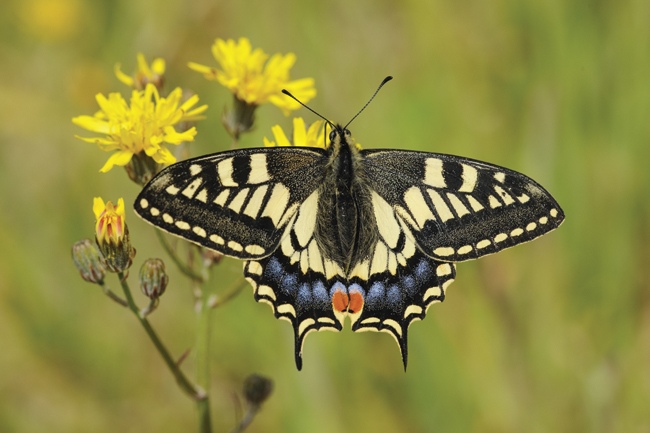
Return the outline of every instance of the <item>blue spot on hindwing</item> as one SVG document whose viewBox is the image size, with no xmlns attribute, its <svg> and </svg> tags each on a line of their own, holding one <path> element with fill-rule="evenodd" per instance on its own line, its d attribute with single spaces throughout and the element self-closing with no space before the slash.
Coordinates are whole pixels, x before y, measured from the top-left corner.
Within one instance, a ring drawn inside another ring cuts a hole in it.
<svg viewBox="0 0 650 433">
<path fill-rule="evenodd" d="M 280 284 L 280 288 L 283 293 L 287 295 L 294 295 L 298 288 L 298 284 L 297 277 L 294 273 L 285 275 Z"/>
<path fill-rule="evenodd" d="M 298 289 L 298 293 L 296 299 L 296 305 L 298 314 L 302 313 L 304 310 L 308 310 L 312 305 L 313 300 L 312 296 L 312 292 L 309 283 L 303 283 Z"/>
<path fill-rule="evenodd" d="M 402 289 L 407 293 L 412 296 L 415 295 L 416 291 L 417 291 L 416 282 L 413 276 L 411 275 L 406 275 L 402 277 L 401 282 Z"/>
<path fill-rule="evenodd" d="M 386 297 L 386 293 L 385 286 L 383 282 L 378 281 L 373 283 L 368 292 L 365 302 L 367 308 L 372 309 L 379 309 L 383 307 Z"/>
<path fill-rule="evenodd" d="M 316 280 L 318 281 L 313 282 L 312 286 L 313 290 L 313 296 L 315 304 L 318 304 L 319 307 L 324 308 L 330 303 L 330 298 L 328 294 L 324 284 L 321 280 Z"/>
<path fill-rule="evenodd" d="M 364 289 L 358 284 L 354 283 L 355 284 L 351 284 L 348 288 L 348 292 L 357 291 L 365 298 L 366 293 Z"/>
<path fill-rule="evenodd" d="M 345 285 L 338 281 L 332 285 L 332 286 L 330 290 L 330 294 L 329 296 L 331 300 L 331 298 L 337 290 L 339 290 L 345 293 L 347 293 L 347 289 Z"/>
<path fill-rule="evenodd" d="M 432 269 L 427 260 L 422 259 L 414 269 L 414 274 L 418 281 L 418 285 L 423 285 L 429 281 L 433 274 Z"/>
<path fill-rule="evenodd" d="M 391 285 L 387 290 L 386 300 L 389 306 L 393 308 L 399 308 L 403 301 L 403 295 L 400 289 L 397 285 Z"/>
<path fill-rule="evenodd" d="M 280 285 L 285 274 L 284 269 L 282 265 L 275 257 L 271 257 L 265 268 L 264 272 L 264 276 L 269 280 L 275 283 L 275 285 Z"/>
</svg>

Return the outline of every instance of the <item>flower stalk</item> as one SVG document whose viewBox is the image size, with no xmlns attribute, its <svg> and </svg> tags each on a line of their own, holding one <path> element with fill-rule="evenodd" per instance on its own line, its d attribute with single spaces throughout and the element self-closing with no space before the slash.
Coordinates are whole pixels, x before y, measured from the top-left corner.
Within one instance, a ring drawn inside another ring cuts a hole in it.
<svg viewBox="0 0 650 433">
<path fill-rule="evenodd" d="M 197 272 L 181 260 L 176 253 L 175 249 L 171 246 L 160 229 L 154 228 L 157 237 L 163 248 L 180 271 L 192 280 L 201 282 L 206 280 L 207 276 L 202 273 Z"/>
<path fill-rule="evenodd" d="M 196 358 L 196 382 L 198 386 L 205 390 L 209 389 L 210 385 L 210 353 L 209 349 L 210 337 L 210 319 L 212 308 L 209 308 L 208 303 L 210 296 L 208 290 L 204 287 L 196 287 L 197 290 L 201 290 L 201 296 L 198 327 L 197 331 Z M 209 400 L 206 395 L 205 399 L 197 401 L 197 408 L 199 416 L 199 432 L 211 432 L 211 422 L 210 415 Z M 196 286 L 199 283 L 195 282 Z"/>
<path fill-rule="evenodd" d="M 175 378 L 177 383 L 183 392 L 195 400 L 199 401 L 207 398 L 207 394 L 200 388 L 193 385 L 180 369 L 177 364 L 171 356 L 169 352 L 152 327 L 147 319 L 140 314 L 140 311 L 135 303 L 124 272 L 118 274 L 128 307 L 138 319 L 161 356 Z"/>
</svg>

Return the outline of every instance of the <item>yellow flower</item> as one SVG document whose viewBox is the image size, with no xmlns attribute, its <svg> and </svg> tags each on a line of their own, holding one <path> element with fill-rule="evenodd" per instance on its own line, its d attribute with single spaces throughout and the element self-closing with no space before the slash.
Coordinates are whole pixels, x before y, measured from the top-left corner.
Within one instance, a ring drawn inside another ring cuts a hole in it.
<svg viewBox="0 0 650 433">
<path fill-rule="evenodd" d="M 95 230 L 96 238 L 96 242 L 106 262 L 107 269 L 112 272 L 122 272 L 129 268 L 136 253 L 135 249 L 131 246 L 128 228 L 125 222 L 125 208 L 123 198 L 119 198 L 117 208 L 110 201 L 105 204 L 103 200 L 99 197 L 94 197 L 93 210 L 97 220 Z"/>
<path fill-rule="evenodd" d="M 330 125 L 325 122 L 320 120 L 314 122 L 307 128 L 302 118 L 293 118 L 293 134 L 292 141 L 289 141 L 281 127 L 278 124 L 271 128 L 276 141 L 270 141 L 264 136 L 264 143 L 266 147 L 276 147 L 291 146 L 328 148 L 331 144 L 329 137 Z M 359 149 L 362 147 L 352 139 L 352 143 Z M 327 140 L 324 139 L 326 133 L 327 135 Z"/>
<path fill-rule="evenodd" d="M 101 110 L 93 116 L 80 116 L 72 119 L 73 123 L 91 131 L 106 135 L 106 137 L 86 138 L 75 136 L 85 141 L 97 144 L 100 149 L 106 151 L 116 151 L 99 171 L 107 173 L 114 165 L 123 166 L 128 164 L 132 157 L 143 152 L 158 163 L 167 164 L 175 163 L 176 159 L 166 147 L 165 143 L 177 145 L 185 141 L 193 141 L 196 134 L 196 127 L 180 133 L 175 130 L 174 125 L 184 122 L 204 119 L 199 115 L 207 109 L 207 105 L 191 109 L 200 99 L 195 95 L 180 105 L 182 90 L 177 88 L 166 98 L 161 98 L 154 84 L 148 84 L 143 91 L 133 90 L 129 106 L 119 93 L 111 93 L 107 98 L 99 93 L 96 98 Z"/>
<path fill-rule="evenodd" d="M 286 116 L 292 111 L 301 107 L 298 103 L 282 93 L 282 89 L 286 89 L 301 101 L 306 103 L 316 95 L 313 77 L 290 81 L 289 71 L 297 59 L 293 52 L 285 55 L 277 54 L 273 55 L 267 63 L 269 56 L 258 48 L 253 51 L 248 38 L 240 38 L 237 44 L 233 39 L 226 40 L 217 39 L 212 47 L 212 53 L 223 69 L 214 68 L 190 62 L 188 66 L 192 69 L 203 74 L 208 79 L 217 81 L 227 88 L 240 100 L 250 105 L 259 105 L 270 102 L 280 108 Z"/>
<path fill-rule="evenodd" d="M 111 244 L 115 245 L 123 239 L 125 232 L 125 207 L 123 198 L 119 198 L 117 207 L 115 207 L 111 201 L 105 204 L 101 197 L 94 197 L 93 210 L 96 217 L 96 236 L 97 242 L 100 247 L 106 244 Z"/>
<path fill-rule="evenodd" d="M 115 66 L 114 71 L 118 79 L 125 84 L 138 90 L 141 90 L 145 88 L 147 83 L 152 83 L 159 89 L 161 89 L 163 82 L 163 77 L 166 65 L 164 59 L 160 58 L 154 59 L 150 67 L 142 53 L 137 53 L 137 68 L 132 77 L 121 72 L 121 64 L 117 63 Z"/>
</svg>

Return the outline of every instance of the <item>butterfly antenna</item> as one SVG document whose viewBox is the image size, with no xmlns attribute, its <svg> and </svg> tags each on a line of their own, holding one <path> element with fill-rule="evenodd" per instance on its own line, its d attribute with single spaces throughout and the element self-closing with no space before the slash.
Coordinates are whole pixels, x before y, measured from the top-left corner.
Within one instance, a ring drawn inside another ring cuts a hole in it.
<svg viewBox="0 0 650 433">
<path fill-rule="evenodd" d="M 394 78 L 391 76 L 387 76 L 381 83 L 373 95 L 370 99 L 358 113 L 348 122 L 344 128 L 344 129 L 348 128 L 346 127 L 361 114 L 374 98 L 382 87 L 388 82 Z"/>
<path fill-rule="evenodd" d="M 333 124 L 329 120 L 312 109 L 303 103 L 294 96 L 288 91 L 286 89 L 282 89 L 282 93 L 290 97 L 300 104 L 301 105 L 324 120 L 329 124 L 331 128 L 333 128 Z"/>
</svg>

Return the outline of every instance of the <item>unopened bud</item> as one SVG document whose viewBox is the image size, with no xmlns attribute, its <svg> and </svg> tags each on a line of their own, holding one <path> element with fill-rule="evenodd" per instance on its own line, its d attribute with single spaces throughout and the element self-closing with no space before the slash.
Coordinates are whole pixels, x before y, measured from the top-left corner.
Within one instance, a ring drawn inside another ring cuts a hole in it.
<svg viewBox="0 0 650 433">
<path fill-rule="evenodd" d="M 156 162 L 153 158 L 149 156 L 143 151 L 133 156 L 128 163 L 124 167 L 130 179 L 139 185 L 143 186 L 146 184 L 159 172 L 163 165 Z"/>
<path fill-rule="evenodd" d="M 245 379 L 243 389 L 244 396 L 247 402 L 253 406 L 258 407 L 267 399 L 273 390 L 273 381 L 270 379 L 254 373 Z"/>
<path fill-rule="evenodd" d="M 125 220 L 124 202 L 121 197 L 116 208 L 110 201 L 105 204 L 101 198 L 95 197 L 93 209 L 97 219 L 96 228 L 96 242 L 106 262 L 107 267 L 109 271 L 118 273 L 127 270 L 131 265 L 136 252 L 130 242 L 129 232 Z"/>
<path fill-rule="evenodd" d="M 140 269 L 139 278 L 141 289 L 144 294 L 151 299 L 154 300 L 160 297 L 164 292 L 167 286 L 169 279 L 168 275 L 166 274 L 164 262 L 160 259 L 156 258 L 151 258 L 146 260 Z"/>
<path fill-rule="evenodd" d="M 97 284 L 102 282 L 106 273 L 106 264 L 101 254 L 95 245 L 88 238 L 75 243 L 72 248 L 72 255 L 73 261 L 80 273 L 82 278 L 88 282 Z"/>
<path fill-rule="evenodd" d="M 232 138 L 239 139 L 240 134 L 248 132 L 252 129 L 255 119 L 255 115 L 254 115 L 257 105 L 248 103 L 239 99 L 238 99 L 236 95 L 233 97 L 234 105 L 232 110 L 225 110 L 222 116 L 222 123 Z"/>
</svg>

